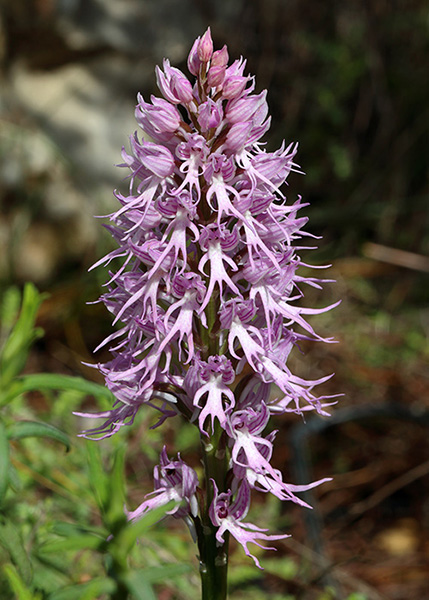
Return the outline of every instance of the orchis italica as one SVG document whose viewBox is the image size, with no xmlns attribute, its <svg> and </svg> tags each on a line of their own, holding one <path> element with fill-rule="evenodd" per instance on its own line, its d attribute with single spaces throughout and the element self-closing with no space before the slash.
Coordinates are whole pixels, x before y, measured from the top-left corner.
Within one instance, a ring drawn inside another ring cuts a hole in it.
<svg viewBox="0 0 429 600">
<path fill-rule="evenodd" d="M 152 509 L 162 506 L 168 503 L 172 500 L 176 501 L 176 506 L 168 513 L 177 517 L 186 517 L 189 513 L 196 517 L 198 513 L 198 506 L 195 494 L 198 483 L 198 479 L 197 475 L 193 469 L 184 463 L 179 454 L 177 461 L 169 461 L 165 447 L 161 453 L 160 462 L 154 469 L 154 491 L 147 495 L 147 499 L 133 512 L 127 512 L 127 516 L 129 520 L 136 520 Z"/>
<path fill-rule="evenodd" d="M 260 567 L 259 562 L 250 552 L 247 544 L 286 538 L 287 534 L 271 535 L 242 519 L 248 514 L 252 488 L 308 507 L 296 494 L 326 480 L 300 486 L 284 483 L 281 472 L 270 464 L 276 431 L 266 432 L 271 414 L 293 413 L 300 415 L 311 409 L 325 415 L 328 396 L 316 397 L 313 389 L 329 377 L 308 381 L 293 374 L 287 365 L 289 353 L 303 339 L 321 340 L 305 318 L 332 308 L 304 308 L 297 304 L 305 284 L 318 288 L 323 280 L 298 274 L 300 241 L 309 234 L 302 230 L 308 219 L 297 214 L 305 206 L 300 197 L 290 203 L 281 189 L 291 171 L 300 172 L 295 160 L 297 144 L 284 145 L 274 152 L 267 152 L 261 139 L 271 126 L 265 91 L 254 95 L 255 79 L 245 74 L 246 61 L 241 58 L 229 64 L 227 47 L 214 51 L 209 28 L 193 45 L 187 60 L 192 82 L 166 59 L 155 71 L 162 98 L 152 97 L 148 103 L 139 94 L 135 117 L 146 136 L 135 134 L 130 138 L 130 153 L 123 149 L 123 165 L 130 173 L 129 193 L 115 192 L 121 206 L 110 218 L 112 224 L 107 227 L 119 247 L 96 264 L 108 264 L 120 257 L 123 265 L 111 273 L 102 301 L 122 325 L 103 342 L 111 345 L 112 361 L 98 366 L 117 401 L 111 411 L 87 416 L 104 418 L 102 425 L 83 434 L 106 438 L 131 423 L 142 404 L 157 408 L 160 418 L 155 427 L 177 414 L 199 428 L 202 443 L 205 480 L 199 483 L 196 472 L 181 459 L 172 462 L 163 448 L 160 465 L 155 468 L 155 489 L 129 517 L 133 519 L 173 499 L 178 503 L 173 516 L 185 517 L 192 525 L 199 547 L 204 598 L 225 598 L 226 586 L 218 583 L 226 574 L 228 531 Z"/>
</svg>

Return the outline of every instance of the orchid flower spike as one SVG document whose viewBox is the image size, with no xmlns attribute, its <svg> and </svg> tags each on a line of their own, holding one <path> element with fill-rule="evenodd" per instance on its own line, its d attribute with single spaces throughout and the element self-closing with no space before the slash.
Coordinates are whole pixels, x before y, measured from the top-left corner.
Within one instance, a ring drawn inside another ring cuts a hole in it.
<svg viewBox="0 0 429 600">
<path fill-rule="evenodd" d="M 248 544 L 285 539 L 287 534 L 269 535 L 266 530 L 243 521 L 248 512 L 253 489 L 308 507 L 298 494 L 328 480 L 300 485 L 285 483 L 281 472 L 271 464 L 276 432 L 269 429 L 270 416 L 288 413 L 302 415 L 311 410 L 324 416 L 336 397 L 316 395 L 315 388 L 329 377 L 306 380 L 292 372 L 287 359 L 301 340 L 334 341 L 317 335 L 307 318 L 335 307 L 307 308 L 303 299 L 306 286 L 320 288 L 325 280 L 302 274 L 300 252 L 310 234 L 305 231 L 307 217 L 297 215 L 306 206 L 300 197 L 289 200 L 282 189 L 291 172 L 301 173 L 296 161 L 297 143 L 282 144 L 277 151 L 267 152 L 262 139 L 271 126 L 266 90 L 255 95 L 255 79 L 245 73 L 246 61 L 241 58 L 230 63 L 227 47 L 214 51 L 210 28 L 193 43 L 187 62 L 191 78 L 165 60 L 155 73 L 161 97 L 137 97 L 136 120 L 143 134 L 131 134 L 128 150 L 122 149 L 123 167 L 129 172 L 129 191 L 115 193 L 118 204 L 107 227 L 118 247 L 96 264 L 110 265 L 111 273 L 101 300 L 112 314 L 118 327 L 105 341 L 113 356 L 108 362 L 96 365 L 117 400 L 111 410 L 82 416 L 103 419 L 100 426 L 84 431 L 83 436 L 105 438 L 132 424 L 141 406 L 152 407 L 158 414 L 157 427 L 178 414 L 199 429 L 204 455 L 203 481 L 179 456 L 172 461 L 164 448 L 154 473 L 155 487 L 139 507 L 127 514 L 132 521 L 173 499 L 177 502 L 170 514 L 194 523 L 202 560 L 211 543 L 224 549 L 229 532 L 260 567 L 259 560 L 248 551 Z"/>
</svg>

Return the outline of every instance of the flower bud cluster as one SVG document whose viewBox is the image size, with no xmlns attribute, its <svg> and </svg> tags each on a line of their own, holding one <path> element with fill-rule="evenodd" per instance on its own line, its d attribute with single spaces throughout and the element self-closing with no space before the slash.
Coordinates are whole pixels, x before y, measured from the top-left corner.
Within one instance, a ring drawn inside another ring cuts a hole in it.
<svg viewBox="0 0 429 600">
<path fill-rule="evenodd" d="M 148 103 L 139 94 L 135 118 L 146 135 L 130 137 L 130 153 L 123 149 L 123 166 L 130 170 L 129 194 L 115 193 L 121 207 L 111 216 L 108 228 L 119 246 L 98 264 L 121 257 L 124 265 L 112 273 L 102 300 L 121 326 L 107 340 L 114 358 L 99 367 L 118 402 L 111 412 L 99 413 L 105 423 L 85 435 L 109 436 L 133 420 L 140 406 L 147 403 L 160 411 L 160 422 L 178 413 L 199 427 L 203 440 L 222 439 L 229 469 L 224 481 L 209 480 L 211 503 L 208 513 L 220 544 L 227 529 L 241 543 L 248 555 L 247 543 L 287 537 L 270 535 L 243 520 L 249 507 L 252 488 L 305 505 L 295 494 L 321 482 L 299 487 L 284 483 L 281 473 L 270 465 L 276 431 L 264 435 L 271 414 L 314 410 L 325 415 L 326 398 L 315 397 L 314 387 L 328 378 L 307 381 L 293 374 L 286 365 L 290 351 L 304 338 L 320 339 L 305 318 L 325 310 L 297 307 L 303 284 L 319 287 L 321 281 L 296 274 L 301 262 L 297 252 L 307 218 L 297 216 L 303 205 L 301 198 L 288 203 L 281 189 L 291 171 L 300 171 L 295 161 L 297 144 L 283 145 L 275 152 L 267 152 L 260 140 L 270 127 L 265 91 L 254 95 L 254 78 L 244 74 L 246 61 L 241 58 L 230 63 L 226 46 L 214 52 L 210 29 L 192 45 L 187 66 L 194 78 L 192 82 L 166 59 L 155 71 L 162 98 L 152 97 Z M 130 517 L 134 518 L 172 498 L 183 501 L 175 516 L 196 515 L 197 475 L 180 459 L 170 463 L 164 448 L 160 466 L 156 468 L 156 489 Z M 273 383 L 278 390 L 275 398 L 268 393 Z"/>
</svg>

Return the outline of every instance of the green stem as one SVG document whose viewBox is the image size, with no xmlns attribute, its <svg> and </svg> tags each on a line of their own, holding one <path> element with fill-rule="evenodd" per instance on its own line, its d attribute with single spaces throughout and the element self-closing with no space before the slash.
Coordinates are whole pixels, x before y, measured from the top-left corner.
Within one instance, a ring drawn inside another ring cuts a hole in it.
<svg viewBox="0 0 429 600">
<path fill-rule="evenodd" d="M 125 584 L 124 585 L 121 581 L 117 582 L 117 587 L 115 591 L 111 596 L 111 600 L 126 600 L 129 598 L 129 594 L 128 589 Z"/>
<path fill-rule="evenodd" d="M 219 492 L 225 492 L 229 460 L 229 455 L 227 450 L 224 432 L 216 418 L 214 430 L 209 437 L 203 434 L 201 436 L 205 477 L 205 502 L 201 512 L 201 520 L 198 518 L 194 520 L 196 528 L 200 562 L 200 572 L 202 591 L 202 600 L 227 600 L 227 578 L 229 534 L 225 532 L 223 544 L 219 544 L 216 539 L 218 528 L 212 524 L 209 513 L 209 509 L 213 499 L 214 490 L 212 480 L 216 482 Z M 202 354 L 202 359 L 206 360 L 211 356 L 219 355 L 219 336 L 215 333 L 220 304 L 219 294 L 215 293 L 210 299 L 205 310 L 207 327 L 200 327 L 200 335 L 203 343 Z M 212 213 L 203 192 L 200 204 L 202 214 L 207 222 Z"/>
<path fill-rule="evenodd" d="M 227 600 L 227 580 L 228 558 L 228 538 L 225 534 L 225 543 L 218 547 L 215 536 L 217 528 L 212 525 L 203 525 L 201 539 L 199 540 L 200 554 L 200 573 L 202 589 L 202 600 Z"/>
<path fill-rule="evenodd" d="M 123 580 L 123 576 L 127 570 L 126 561 L 122 560 L 117 560 L 114 556 L 110 555 L 108 558 L 108 565 L 107 572 L 110 577 L 115 580 L 117 585 L 116 589 L 111 596 L 111 600 L 127 600 L 129 597 L 129 591 L 126 585 Z"/>
<path fill-rule="evenodd" d="M 215 430 L 208 440 L 203 434 L 201 438 L 202 443 L 206 485 L 206 502 L 201 522 L 197 527 L 197 533 L 200 558 L 200 572 L 202 588 L 202 600 L 227 600 L 227 585 L 228 551 L 229 537 L 227 532 L 224 536 L 224 543 L 220 545 L 216 539 L 217 528 L 212 524 L 209 513 L 209 509 L 213 499 L 213 478 L 221 493 L 226 489 L 226 477 L 228 469 L 228 455 L 225 445 L 225 438 L 220 424 L 216 421 Z"/>
</svg>

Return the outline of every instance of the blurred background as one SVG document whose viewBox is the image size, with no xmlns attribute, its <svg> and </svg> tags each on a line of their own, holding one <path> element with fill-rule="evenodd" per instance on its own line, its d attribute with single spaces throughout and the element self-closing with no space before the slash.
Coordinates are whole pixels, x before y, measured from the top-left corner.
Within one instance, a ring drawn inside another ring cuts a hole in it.
<svg viewBox="0 0 429 600">
<path fill-rule="evenodd" d="M 230 58 L 247 57 L 248 71 L 256 76 L 256 92 L 267 88 L 273 126 L 267 136 L 268 149 L 275 150 L 283 140 L 300 142 L 298 161 L 307 175 L 291 175 L 287 197 L 294 199 L 299 192 L 308 204 L 309 232 L 322 237 L 319 249 L 304 256 L 310 264 L 333 264 L 326 277 L 337 280 L 322 293 L 310 293 L 306 304 L 323 306 L 342 298 L 341 307 L 312 321 L 318 333 L 335 337 L 340 343 L 326 347 L 314 343 L 293 359 L 297 370 L 310 378 L 336 371 L 336 375 L 323 389 L 328 393 L 345 393 L 332 426 L 319 422 L 304 435 L 292 419 L 279 422 L 276 461 L 290 478 L 335 476 L 316 493 L 314 519 L 305 522 L 303 511 L 286 506 L 280 520 L 294 536 L 278 552 L 296 570 L 254 575 L 259 592 L 271 598 L 316 598 L 330 585 L 342 599 L 353 591 L 368 599 L 429 599 L 429 364 L 429 102 L 429 6 L 425 0 L 360 0 L 320 2 L 281 0 L 0 0 L 0 284 L 2 291 L 30 280 L 49 295 L 39 311 L 39 324 L 46 332 L 30 354 L 27 371 L 74 374 L 98 381 L 96 372 L 81 363 L 93 361 L 92 350 L 110 332 L 110 318 L 102 306 L 85 304 L 97 298 L 107 273 L 86 270 L 113 246 L 96 215 L 109 214 L 115 207 L 112 190 L 121 186 L 124 173 L 114 166 L 121 161 L 120 150 L 135 130 L 134 111 L 137 91 L 147 99 L 156 92 L 154 68 L 165 57 L 186 72 L 186 57 L 194 39 L 210 25 L 216 49 L 228 44 Z M 150 488 L 150 475 L 160 434 L 151 441 L 142 428 L 143 424 L 120 435 L 130 436 L 129 495 L 136 505 Z M 28 395 L 26 407 L 48 422 L 52 404 L 39 394 Z M 81 424 L 64 409 L 70 431 L 77 432 Z M 166 431 L 174 453 L 178 428 Z M 41 482 L 34 498 L 45 498 Z"/>
</svg>

